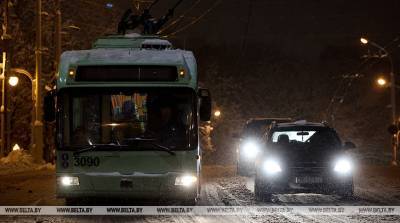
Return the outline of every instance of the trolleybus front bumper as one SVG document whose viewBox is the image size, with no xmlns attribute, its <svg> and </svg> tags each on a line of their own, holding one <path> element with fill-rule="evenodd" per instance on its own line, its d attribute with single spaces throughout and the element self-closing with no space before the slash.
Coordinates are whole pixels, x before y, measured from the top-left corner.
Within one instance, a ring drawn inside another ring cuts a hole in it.
<svg viewBox="0 0 400 223">
<path fill-rule="evenodd" d="M 198 188 L 199 181 L 198 177 L 194 172 L 193 174 L 174 172 L 170 172 L 161 174 L 153 174 L 135 173 L 130 175 L 126 175 L 116 172 L 112 173 L 91 173 L 57 174 L 57 197 L 62 198 L 96 197 L 111 198 L 126 198 L 149 199 L 180 199 L 184 200 L 197 198 L 199 186 Z M 66 182 L 65 178 L 72 179 L 70 183 Z M 183 178 L 185 182 L 181 182 Z"/>
</svg>

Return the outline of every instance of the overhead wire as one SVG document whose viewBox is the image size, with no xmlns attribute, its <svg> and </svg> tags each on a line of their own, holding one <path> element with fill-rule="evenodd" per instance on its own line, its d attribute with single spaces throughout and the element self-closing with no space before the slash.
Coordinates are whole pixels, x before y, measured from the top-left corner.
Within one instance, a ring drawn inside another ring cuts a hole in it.
<svg viewBox="0 0 400 223">
<path fill-rule="evenodd" d="M 370 58 L 367 58 L 367 59 L 360 63 L 357 68 L 356 70 L 358 70 L 355 72 L 350 72 L 341 76 L 341 80 L 339 84 L 335 90 L 333 95 L 332 96 L 330 100 L 330 102 L 327 107 L 325 111 L 325 113 L 327 116 L 332 106 L 333 107 L 334 105 L 335 99 L 340 97 L 337 95 L 340 95 L 339 94 L 345 85 L 348 76 L 352 75 L 358 71 L 366 64 Z"/>
<path fill-rule="evenodd" d="M 188 24 L 177 30 L 173 32 L 163 36 L 163 37 L 167 37 L 176 35 L 176 34 L 181 32 L 189 28 L 193 25 L 200 21 L 202 18 L 208 14 L 219 5 L 222 1 L 223 0 L 218 0 L 209 8 L 203 13 L 191 22 Z"/>
<path fill-rule="evenodd" d="M 97 1 L 83 0 L 79 1 L 81 2 L 97 6 L 101 6 L 103 7 L 106 5 L 103 3 L 101 3 Z"/>
<path fill-rule="evenodd" d="M 249 32 L 250 24 L 250 20 L 252 16 L 253 10 L 253 1 L 251 0 L 249 2 L 249 4 L 247 16 L 245 28 L 245 31 L 242 40 L 242 44 L 240 50 L 241 53 L 239 57 L 243 54 L 247 44 L 247 37 Z"/>
<path fill-rule="evenodd" d="M 340 105 L 342 105 L 344 101 L 345 98 L 349 92 L 349 88 L 350 89 L 352 85 L 355 80 L 355 79 L 359 78 L 357 74 L 354 76 L 349 78 L 351 79 L 348 81 L 346 86 L 344 86 L 344 91 L 341 97 L 340 98 L 339 102 L 337 106 L 332 108 L 332 110 L 331 115 L 330 113 L 332 119 L 334 119 L 334 115 L 339 111 Z M 345 79 L 344 77 L 343 79 Z"/>
<path fill-rule="evenodd" d="M 179 22 L 183 19 L 185 18 L 186 14 L 187 14 L 197 6 L 201 1 L 202 0 L 197 0 L 191 7 L 184 12 L 176 19 L 170 23 L 165 27 L 158 32 L 157 33 L 157 34 L 161 34 L 165 31 Z"/>
<path fill-rule="evenodd" d="M 151 10 L 152 7 L 160 1 L 158 0 L 154 0 L 148 8 L 148 10 Z"/>
<path fill-rule="evenodd" d="M 248 6 L 248 10 L 247 15 L 244 32 L 242 38 L 241 47 L 238 49 L 240 50 L 235 63 L 235 66 L 237 66 L 237 70 L 236 68 L 239 77 L 242 72 L 242 67 L 244 66 L 239 66 L 242 64 L 238 62 L 241 60 L 245 53 L 245 51 L 247 44 L 247 39 L 250 28 L 250 21 L 253 15 L 253 0 L 250 0 Z"/>
</svg>

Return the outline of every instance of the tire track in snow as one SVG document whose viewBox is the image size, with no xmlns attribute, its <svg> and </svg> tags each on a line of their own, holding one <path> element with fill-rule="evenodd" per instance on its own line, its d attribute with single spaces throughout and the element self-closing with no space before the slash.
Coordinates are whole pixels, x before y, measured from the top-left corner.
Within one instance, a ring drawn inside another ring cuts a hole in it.
<svg viewBox="0 0 400 223">
<path fill-rule="evenodd" d="M 338 200 L 336 196 L 325 195 L 315 194 L 294 194 L 292 195 L 275 195 L 274 197 L 279 202 L 255 202 L 256 205 L 268 206 L 273 205 L 278 205 L 287 206 L 295 204 L 299 205 L 304 204 L 326 203 L 331 205 L 331 203 L 337 203 Z M 355 222 L 351 219 L 346 216 L 336 216 L 316 215 L 310 216 L 295 214 L 296 215 L 288 214 L 283 214 L 284 217 L 291 221 L 296 222 L 335 222 L 339 223 L 346 222 Z M 245 177 L 241 179 L 244 181 L 244 186 L 251 192 L 252 198 L 250 199 L 254 199 L 254 184 L 253 181 L 255 180 L 250 177 Z M 238 204 L 241 203 L 240 200 L 236 200 Z"/>
<path fill-rule="evenodd" d="M 208 197 L 212 197 L 214 200 L 218 200 L 219 204 L 223 203 L 224 206 L 246 206 L 247 200 L 242 200 L 237 197 L 226 188 L 217 182 L 213 182 L 208 184 L 206 188 L 206 193 L 213 193 Z M 230 223 L 236 222 L 232 220 L 241 220 L 241 222 L 254 222 L 258 223 L 263 222 L 300 222 L 298 221 L 293 221 L 293 219 L 288 218 L 282 215 L 269 215 L 265 216 L 238 216 L 230 221 L 226 221 Z M 224 216 L 224 219 L 229 219 L 233 216 Z M 245 188 L 244 184 L 243 186 L 244 190 Z"/>
</svg>

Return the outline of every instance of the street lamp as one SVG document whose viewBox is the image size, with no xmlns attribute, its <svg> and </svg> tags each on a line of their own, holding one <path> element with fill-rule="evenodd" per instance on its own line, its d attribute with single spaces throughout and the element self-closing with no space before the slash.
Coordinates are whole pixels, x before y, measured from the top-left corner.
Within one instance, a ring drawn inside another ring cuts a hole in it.
<svg viewBox="0 0 400 223">
<path fill-rule="evenodd" d="M 375 42 L 372 41 L 362 37 L 361 39 L 360 37 L 360 42 L 365 45 L 369 44 L 378 49 L 380 52 L 379 58 L 384 58 L 385 56 L 388 60 L 390 64 L 390 80 L 391 98 L 392 118 L 392 125 L 396 126 L 397 121 L 396 114 L 396 96 L 395 92 L 396 84 L 395 76 L 393 70 L 393 61 L 391 56 L 387 50 L 383 47 Z M 398 138 L 396 133 L 392 137 L 392 160 L 391 164 L 395 166 L 397 166 L 397 154 Z"/>
<path fill-rule="evenodd" d="M 361 43 L 364 44 L 368 44 L 368 40 L 365 38 L 361 37 L 360 40 Z"/>
<path fill-rule="evenodd" d="M 14 76 L 11 76 L 8 81 L 8 82 L 12 87 L 16 87 L 14 86 L 18 85 L 19 80 L 18 77 Z"/>
<path fill-rule="evenodd" d="M 385 48 L 385 47 L 382 46 L 378 44 L 377 43 L 367 39 L 367 38 L 362 37 L 361 36 L 360 41 L 363 45 L 365 45 L 369 44 L 378 49 L 379 49 L 380 52 L 378 53 L 384 53 L 379 55 L 379 58 L 382 58 L 387 57 L 390 61 L 390 63 L 392 63 L 392 59 L 388 52 Z"/>
<path fill-rule="evenodd" d="M 376 81 L 376 82 L 378 86 L 383 87 L 387 85 L 387 82 L 385 78 L 381 77 L 379 77 Z"/>
<path fill-rule="evenodd" d="M 214 112 L 214 116 L 218 118 L 219 116 L 220 118 L 221 112 L 220 110 L 219 110 L 217 110 Z"/>
</svg>

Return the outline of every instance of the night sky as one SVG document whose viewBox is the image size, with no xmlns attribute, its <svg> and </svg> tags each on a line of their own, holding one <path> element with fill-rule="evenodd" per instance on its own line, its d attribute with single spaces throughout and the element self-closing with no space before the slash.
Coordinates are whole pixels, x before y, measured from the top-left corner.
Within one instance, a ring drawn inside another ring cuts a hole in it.
<svg viewBox="0 0 400 223">
<path fill-rule="evenodd" d="M 224 0 L 212 11 L 197 24 L 185 31 L 181 32 L 179 36 L 197 41 L 201 44 L 221 45 L 225 44 L 239 46 L 244 42 L 260 44 L 268 43 L 280 45 L 286 52 L 301 56 L 311 57 L 317 55 L 325 45 L 333 44 L 340 45 L 350 45 L 359 44 L 359 37 L 365 35 L 384 45 L 392 40 L 399 32 L 398 28 L 400 2 L 395 0 L 376 1 L 368 0 L 358 0 L 348 1 L 344 0 L 324 1 L 309 0 L 305 1 L 285 0 Z M 214 1 L 203 1 L 197 9 L 193 11 L 192 16 L 200 15 L 205 9 L 213 5 Z M 189 7 L 183 4 L 177 10 L 177 15 Z M 185 3 L 189 5 L 196 0 L 192 0 Z M 161 3 L 157 9 L 163 8 Z"/>
<path fill-rule="evenodd" d="M 193 49 L 207 45 L 221 46 L 225 45 L 242 51 L 247 45 L 257 44 L 262 45 L 269 44 L 278 46 L 287 53 L 300 58 L 315 60 L 327 45 L 333 45 L 354 47 L 359 45 L 359 36 L 367 36 L 384 46 L 399 34 L 397 21 L 400 21 L 400 2 L 395 0 L 378 1 L 374 0 L 356 0 L 348 1 L 344 0 L 326 1 L 308 0 L 304 1 L 288 0 L 184 0 L 175 11 L 175 16 L 171 21 L 176 19 L 184 13 L 185 17 L 174 26 L 162 34 L 169 34 L 179 29 L 185 28 L 174 36 L 168 36 L 180 45 Z M 87 26 L 91 28 L 102 25 L 110 27 L 115 26 L 123 12 L 136 1 L 116 0 L 102 0 L 95 3 L 85 0 L 72 4 L 63 2 L 64 13 L 62 19 L 73 21 L 85 20 Z M 156 18 L 165 14 L 169 8 L 175 4 L 178 0 L 161 0 L 152 8 L 152 13 Z M 84 13 L 69 13 L 69 9 L 73 11 L 86 11 L 94 16 L 88 16 Z M 109 2 L 113 3 L 113 8 L 107 10 L 105 6 Z M 206 14 L 193 25 L 187 25 L 204 14 Z M 141 3 L 142 9 L 147 3 Z M 108 24 L 103 22 L 106 16 Z"/>
</svg>

